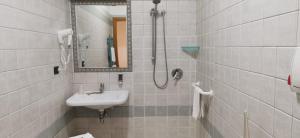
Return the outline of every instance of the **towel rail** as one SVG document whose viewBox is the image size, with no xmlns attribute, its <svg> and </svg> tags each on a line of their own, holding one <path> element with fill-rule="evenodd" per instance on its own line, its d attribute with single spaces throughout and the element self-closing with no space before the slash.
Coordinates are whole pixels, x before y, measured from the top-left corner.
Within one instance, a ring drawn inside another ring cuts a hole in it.
<svg viewBox="0 0 300 138">
<path fill-rule="evenodd" d="M 198 81 L 197 83 L 193 83 L 192 85 L 195 89 L 199 89 L 200 90 L 196 92 L 198 92 L 202 95 L 206 95 L 211 96 L 213 95 L 213 90 L 208 91 L 204 91 L 199 87 L 200 83 Z"/>
</svg>

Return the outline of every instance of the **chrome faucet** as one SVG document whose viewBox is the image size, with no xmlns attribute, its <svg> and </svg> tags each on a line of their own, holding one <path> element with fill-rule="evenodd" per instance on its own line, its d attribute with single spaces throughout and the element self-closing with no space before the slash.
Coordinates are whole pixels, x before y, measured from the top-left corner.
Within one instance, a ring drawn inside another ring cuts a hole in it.
<svg viewBox="0 0 300 138">
<path fill-rule="evenodd" d="M 100 85 L 99 92 L 93 92 L 85 93 L 88 95 L 96 94 L 100 94 L 104 92 L 104 83 L 100 83 Z"/>
</svg>

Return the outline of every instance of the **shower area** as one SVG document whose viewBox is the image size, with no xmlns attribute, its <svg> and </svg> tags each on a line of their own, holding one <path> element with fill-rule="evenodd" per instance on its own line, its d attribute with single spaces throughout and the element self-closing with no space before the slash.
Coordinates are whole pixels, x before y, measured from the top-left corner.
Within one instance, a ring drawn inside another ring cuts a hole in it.
<svg viewBox="0 0 300 138">
<path fill-rule="evenodd" d="M 123 88 L 130 91 L 129 99 L 128 103 L 119 107 L 115 107 L 111 114 L 111 118 L 106 118 L 103 123 L 99 123 L 97 117 L 92 117 L 86 116 L 80 109 L 76 114 L 78 115 L 71 123 L 73 127 L 73 135 L 81 134 L 89 132 L 97 138 L 194 138 L 199 138 L 200 123 L 191 118 L 193 89 L 191 84 L 196 81 L 196 59 L 182 51 L 182 46 L 197 46 L 196 25 L 196 0 L 136 0 L 131 0 L 132 34 L 133 66 L 133 72 L 124 73 L 124 81 Z M 115 80 L 106 80 L 109 78 L 114 78 L 118 73 L 89 73 L 89 77 L 98 74 L 94 76 L 100 76 L 100 81 L 107 82 L 106 86 L 114 86 Z M 74 89 L 79 85 L 89 86 L 92 85 L 98 85 L 93 82 L 87 82 L 80 79 L 85 73 L 75 73 L 73 85 Z M 175 70 L 173 75 L 172 71 L 178 68 L 180 71 Z M 179 76 L 181 70 L 183 75 Z"/>
</svg>

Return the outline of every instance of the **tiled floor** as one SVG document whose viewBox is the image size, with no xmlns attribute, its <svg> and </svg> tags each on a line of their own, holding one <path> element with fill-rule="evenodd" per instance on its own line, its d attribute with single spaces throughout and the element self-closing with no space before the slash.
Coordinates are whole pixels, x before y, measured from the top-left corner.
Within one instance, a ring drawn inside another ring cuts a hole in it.
<svg viewBox="0 0 300 138">
<path fill-rule="evenodd" d="M 77 118 L 73 120 L 72 124 L 74 128 L 74 135 L 80 134 L 88 132 L 92 133 L 96 138 L 198 138 L 196 130 L 199 124 L 190 117 L 186 116 L 175 116 L 173 117 L 141 117 L 119 118 L 107 118 L 104 124 L 100 123 L 97 118 Z"/>
</svg>

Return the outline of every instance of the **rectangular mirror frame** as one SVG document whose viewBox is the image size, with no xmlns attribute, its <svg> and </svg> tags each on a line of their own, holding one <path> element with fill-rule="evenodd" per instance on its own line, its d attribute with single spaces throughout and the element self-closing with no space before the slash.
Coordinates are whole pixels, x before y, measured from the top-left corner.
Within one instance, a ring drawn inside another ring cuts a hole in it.
<svg viewBox="0 0 300 138">
<path fill-rule="evenodd" d="M 132 38 L 131 27 L 131 0 L 71 0 L 71 14 L 72 28 L 74 32 L 73 37 L 73 52 L 74 68 L 74 72 L 132 72 Z M 76 21 L 76 17 L 75 6 L 78 5 L 127 5 L 127 43 L 128 67 L 126 68 L 108 68 L 110 67 L 104 68 L 81 68 L 80 69 L 78 60 L 77 41 Z"/>
</svg>

